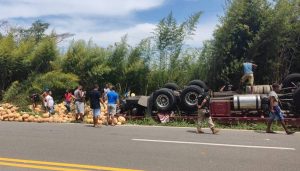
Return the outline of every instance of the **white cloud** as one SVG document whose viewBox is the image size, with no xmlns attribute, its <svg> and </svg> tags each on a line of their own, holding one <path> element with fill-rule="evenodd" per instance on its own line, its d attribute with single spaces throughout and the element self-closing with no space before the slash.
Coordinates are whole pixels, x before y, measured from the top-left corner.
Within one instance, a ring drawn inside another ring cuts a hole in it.
<svg viewBox="0 0 300 171">
<path fill-rule="evenodd" d="M 157 7 L 163 4 L 164 0 L 108 0 L 46 0 L 0 0 L 0 19 L 5 19 L 17 17 L 32 17 L 52 15 L 76 15 L 83 16 L 87 15 L 106 16 L 121 16 L 128 15 L 133 12 L 141 10 L 145 10 Z"/>
<path fill-rule="evenodd" d="M 132 45 L 136 45 L 137 44 L 143 39 L 148 37 L 153 36 L 153 32 L 156 26 L 155 24 L 149 23 L 140 23 L 128 28 L 111 30 L 110 31 L 94 32 L 87 32 L 85 31 L 81 32 L 77 32 L 75 36 L 74 35 L 75 40 L 78 39 L 82 39 L 87 40 L 91 39 L 96 43 L 99 45 L 103 46 L 107 46 L 119 41 L 120 41 L 121 37 L 127 34 L 128 36 L 128 43 Z M 213 38 L 213 33 L 214 29 L 218 26 L 214 23 L 205 23 L 203 24 L 199 24 L 196 30 L 194 35 L 188 40 L 186 42 L 187 45 L 193 47 L 202 47 L 203 43 L 205 40 L 209 40 Z M 82 25 L 86 25 L 88 27 L 93 27 L 92 23 L 88 23 L 84 21 L 82 23 L 78 24 L 78 26 Z M 68 31 L 62 29 L 56 29 L 61 32 Z M 71 25 L 75 26 L 75 24 Z M 72 28 L 76 29 L 76 27 Z"/>
<path fill-rule="evenodd" d="M 138 43 L 144 38 L 151 36 L 156 24 L 144 22 L 135 22 L 132 17 L 135 12 L 141 10 L 145 10 L 157 7 L 163 4 L 165 0 L 84 0 L 0 0 L 0 19 L 7 19 L 15 24 L 28 27 L 33 21 L 39 18 L 43 18 L 43 21 L 50 23 L 51 28 L 47 31 L 54 29 L 59 33 L 67 32 L 75 34 L 74 39 L 82 39 L 87 40 L 91 39 L 99 45 L 104 46 L 110 45 L 119 41 L 121 37 L 127 34 L 128 36 L 128 44 L 135 45 Z M 197 47 L 202 46 L 203 41 L 212 38 L 213 31 L 216 26 L 215 23 L 200 23 L 195 33 L 191 40 L 186 41 L 186 44 L 193 47 Z"/>
<path fill-rule="evenodd" d="M 138 44 L 141 40 L 150 36 L 152 36 L 153 29 L 155 28 L 155 25 L 150 23 L 140 23 L 127 28 L 122 29 L 118 29 L 107 31 L 100 31 L 90 32 L 85 30 L 77 32 L 76 33 L 74 37 L 75 40 L 81 39 L 86 40 L 92 39 L 97 44 L 105 47 L 114 43 L 120 41 L 121 37 L 127 34 L 128 38 L 128 42 L 130 45 L 134 45 Z M 72 29 L 77 29 L 76 27 L 81 25 L 82 24 L 83 24 L 88 27 L 93 27 L 93 23 L 83 21 L 80 23 L 76 23 L 79 25 L 72 25 L 75 27 L 72 27 L 68 30 L 65 29 L 65 27 L 56 27 L 56 31 L 59 32 L 71 32 L 72 34 Z"/>
<path fill-rule="evenodd" d="M 186 41 L 186 45 L 187 44 L 193 47 L 200 47 L 202 46 L 204 41 L 207 40 L 209 40 L 213 38 L 213 32 L 217 27 L 217 23 L 201 23 L 200 21 L 200 25 L 199 23 L 195 32 L 195 35 L 192 36 L 192 39 Z"/>
<path fill-rule="evenodd" d="M 105 47 L 114 43 L 120 41 L 121 37 L 127 34 L 128 38 L 128 43 L 131 45 L 135 45 L 139 43 L 143 39 L 148 37 L 153 36 L 153 32 L 156 26 L 155 24 L 149 23 L 141 23 L 135 24 L 129 27 L 123 28 L 115 28 L 108 31 L 92 30 L 90 29 L 99 27 L 97 24 L 91 21 L 78 18 L 73 18 L 67 22 L 59 21 L 60 20 L 53 21 L 55 30 L 59 33 L 66 32 L 75 33 L 74 39 L 76 40 L 80 39 L 87 40 L 92 39 L 96 43 L 101 46 Z M 194 35 L 189 39 L 185 42 L 188 46 L 195 47 L 202 47 L 204 40 L 208 40 L 213 38 L 213 32 L 218 25 L 215 23 L 199 23 Z"/>
</svg>

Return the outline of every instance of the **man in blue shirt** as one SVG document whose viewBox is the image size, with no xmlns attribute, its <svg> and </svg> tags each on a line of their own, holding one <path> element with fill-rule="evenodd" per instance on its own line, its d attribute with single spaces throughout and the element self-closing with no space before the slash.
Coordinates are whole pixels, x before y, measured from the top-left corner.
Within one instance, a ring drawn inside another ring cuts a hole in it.
<svg viewBox="0 0 300 171">
<path fill-rule="evenodd" d="M 110 121 L 113 121 L 114 117 L 114 116 L 116 113 L 117 109 L 117 105 L 119 105 L 119 97 L 118 93 L 115 92 L 115 88 L 113 85 L 110 90 L 107 94 L 108 106 L 108 111 L 109 117 L 107 118 L 108 120 L 107 119 L 108 123 L 107 121 L 108 124 L 109 122 Z M 115 124 L 112 122 L 111 122 L 113 127 Z"/>
<path fill-rule="evenodd" d="M 250 62 L 246 62 L 242 64 L 244 65 L 243 66 L 244 74 L 242 78 L 241 79 L 240 85 L 241 83 L 241 85 L 246 81 L 248 80 L 248 82 L 251 86 L 251 94 L 253 94 L 253 87 L 254 81 L 253 68 L 256 68 L 257 66 L 257 65 Z"/>
</svg>

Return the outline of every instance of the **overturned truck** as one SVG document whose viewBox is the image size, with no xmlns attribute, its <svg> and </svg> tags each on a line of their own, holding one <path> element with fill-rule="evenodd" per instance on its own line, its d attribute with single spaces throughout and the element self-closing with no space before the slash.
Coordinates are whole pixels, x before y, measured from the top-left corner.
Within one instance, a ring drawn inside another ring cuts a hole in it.
<svg viewBox="0 0 300 171">
<path fill-rule="evenodd" d="M 168 83 L 162 88 L 155 91 L 149 96 L 139 96 L 126 98 L 122 108 L 123 111 L 127 111 L 131 115 L 139 115 L 137 116 L 152 115 L 158 113 L 168 113 L 176 111 L 182 115 L 187 116 L 195 116 L 198 102 L 197 99 L 200 94 L 209 90 L 207 86 L 202 80 L 194 80 L 189 82 L 189 84 L 182 89 L 175 83 Z M 269 103 L 268 94 L 272 89 L 271 85 L 256 85 L 253 89 L 253 94 L 250 94 L 250 87 L 248 86 L 245 93 L 240 93 L 233 91 L 211 92 L 210 109 L 209 111 L 212 117 L 222 120 L 263 120 L 264 117 L 268 116 Z M 286 120 L 294 125 L 300 125 L 300 73 L 295 73 L 287 76 L 282 82 L 282 87 L 281 91 L 278 95 L 280 100 L 280 104 L 282 109 L 286 115 Z"/>
</svg>

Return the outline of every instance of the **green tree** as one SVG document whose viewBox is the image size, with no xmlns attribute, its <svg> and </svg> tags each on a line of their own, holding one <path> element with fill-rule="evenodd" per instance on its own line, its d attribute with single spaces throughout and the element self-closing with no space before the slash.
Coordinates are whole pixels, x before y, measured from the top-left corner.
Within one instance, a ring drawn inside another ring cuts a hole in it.
<svg viewBox="0 0 300 171">
<path fill-rule="evenodd" d="M 92 88 L 94 83 L 103 84 L 106 80 L 106 74 L 110 73 L 111 69 L 107 63 L 107 57 L 109 53 L 105 49 L 101 48 L 96 45 L 91 41 L 87 42 L 80 40 L 78 41 L 73 41 L 70 46 L 67 52 L 61 61 L 61 68 L 63 72 L 76 74 L 80 79 L 80 83 L 88 88 Z"/>
<path fill-rule="evenodd" d="M 249 53 L 257 62 L 260 66 L 257 71 L 257 75 L 262 75 L 256 79 L 260 83 L 266 82 L 264 83 L 280 82 L 287 75 L 292 72 L 299 72 L 299 61 L 300 28 L 299 30 L 300 23 L 299 19 L 300 13 L 299 8 L 300 8 L 298 0 L 277 0 L 275 5 L 268 11 L 266 20 L 264 20 L 262 28 L 259 31 L 249 49 Z"/>
<path fill-rule="evenodd" d="M 152 84 L 151 89 L 156 87 L 160 87 L 167 82 L 171 82 L 175 81 L 180 82 L 183 75 L 181 71 L 185 72 L 188 66 L 183 66 L 188 58 L 183 59 L 183 48 L 185 41 L 191 37 L 194 33 L 196 29 L 197 24 L 201 15 L 201 12 L 198 12 L 192 15 L 185 21 L 179 24 L 178 24 L 171 11 L 171 13 L 168 16 L 162 19 L 157 26 L 154 32 L 154 41 L 157 52 L 154 56 L 154 60 L 158 59 L 158 63 L 153 64 L 152 70 L 157 70 L 152 72 L 149 77 L 151 84 Z"/>
<path fill-rule="evenodd" d="M 41 20 L 38 20 L 33 23 L 32 24 L 30 28 L 26 29 L 23 28 L 19 29 L 19 31 L 21 35 L 21 37 L 26 39 L 34 37 L 32 38 L 34 38 L 36 42 L 38 42 L 42 40 L 42 38 L 46 36 L 45 32 L 48 28 L 49 27 L 49 23 L 42 22 Z"/>
<path fill-rule="evenodd" d="M 55 60 L 57 58 L 58 54 L 57 46 L 56 44 L 56 40 L 51 38 L 45 38 L 39 42 L 36 47 L 36 48 L 32 54 L 29 58 L 29 60 L 31 64 L 31 70 L 35 72 L 36 73 L 43 73 L 47 72 L 51 70 L 51 62 Z"/>
<path fill-rule="evenodd" d="M 266 20 L 266 15 L 270 10 L 270 6 L 266 0 L 233 0 L 229 2 L 224 17 L 221 17 L 221 25 L 215 30 L 214 34 L 213 47 L 213 51 L 210 62 L 210 67 L 209 78 L 213 78 L 207 81 L 216 88 L 219 87 L 224 81 L 229 80 L 235 85 L 239 84 L 239 79 L 242 74 L 242 68 L 239 68 L 236 62 L 242 62 L 246 59 L 250 60 L 253 59 L 253 56 L 249 54 L 248 50 L 250 45 L 251 45 L 262 26 L 263 21 Z M 230 69 L 227 67 L 231 67 Z"/>
</svg>

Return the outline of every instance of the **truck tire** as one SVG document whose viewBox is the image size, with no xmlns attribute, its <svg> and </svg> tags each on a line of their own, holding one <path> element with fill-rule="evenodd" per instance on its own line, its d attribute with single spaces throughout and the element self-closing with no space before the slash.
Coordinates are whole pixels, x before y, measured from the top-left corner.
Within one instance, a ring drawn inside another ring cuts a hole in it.
<svg viewBox="0 0 300 171">
<path fill-rule="evenodd" d="M 172 90 L 170 89 L 165 88 L 161 88 L 154 93 L 153 98 L 154 105 L 158 111 L 169 111 L 175 106 L 176 102 L 175 95 L 174 95 Z"/>
<path fill-rule="evenodd" d="M 208 87 L 207 86 L 203 81 L 199 80 L 194 80 L 190 81 L 188 85 L 191 86 L 189 85 L 194 85 L 198 86 L 203 89 L 204 89 L 205 93 L 206 92 L 208 91 Z"/>
<path fill-rule="evenodd" d="M 198 100 L 199 93 L 200 94 L 204 92 L 204 90 L 203 89 L 196 85 L 191 85 L 187 87 L 186 87 L 182 92 L 180 96 L 181 102 L 181 104 L 186 110 L 193 111 L 197 110 Z"/>
<path fill-rule="evenodd" d="M 293 73 L 295 74 L 291 74 L 286 77 L 283 81 L 282 83 L 283 87 L 293 87 L 295 86 L 291 83 L 297 84 L 295 85 L 300 84 L 300 73 Z"/>
<path fill-rule="evenodd" d="M 300 112 L 300 87 L 294 92 L 293 97 L 294 104 L 296 111 Z"/>
<path fill-rule="evenodd" d="M 178 90 L 181 88 L 175 83 L 166 83 L 163 88 L 167 88 L 173 90 Z"/>
</svg>

